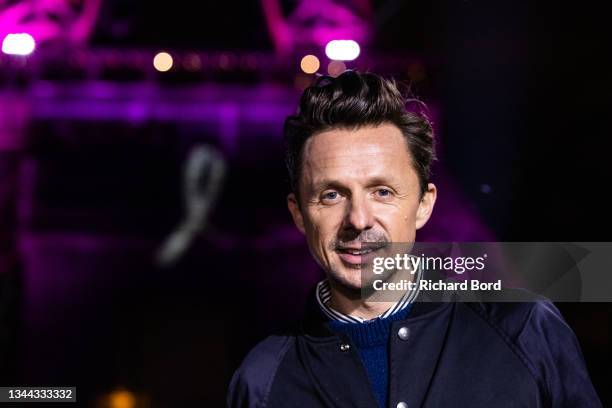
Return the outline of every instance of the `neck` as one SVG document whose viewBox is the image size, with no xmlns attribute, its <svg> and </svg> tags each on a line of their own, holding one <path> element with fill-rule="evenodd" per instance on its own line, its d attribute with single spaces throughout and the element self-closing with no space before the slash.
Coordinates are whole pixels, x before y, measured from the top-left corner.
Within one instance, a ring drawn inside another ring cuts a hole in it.
<svg viewBox="0 0 612 408">
<path fill-rule="evenodd" d="M 390 301 L 384 301 L 378 300 L 384 292 L 375 292 L 367 298 L 361 297 L 361 291 L 356 291 L 343 286 L 332 279 L 328 279 L 330 290 L 330 306 L 341 313 L 358 317 L 368 320 L 378 317 L 396 304 L 399 299 Z M 403 280 L 414 281 L 414 276 L 408 272 L 394 274 L 386 281 L 396 282 Z M 390 296 L 382 296 L 388 299 Z"/>
<path fill-rule="evenodd" d="M 333 309 L 345 314 L 359 317 L 365 320 L 369 320 L 378 317 L 394 305 L 396 302 L 387 302 L 369 301 L 366 299 L 354 299 L 346 296 L 342 292 L 335 289 L 334 285 L 330 285 L 330 305 Z"/>
</svg>

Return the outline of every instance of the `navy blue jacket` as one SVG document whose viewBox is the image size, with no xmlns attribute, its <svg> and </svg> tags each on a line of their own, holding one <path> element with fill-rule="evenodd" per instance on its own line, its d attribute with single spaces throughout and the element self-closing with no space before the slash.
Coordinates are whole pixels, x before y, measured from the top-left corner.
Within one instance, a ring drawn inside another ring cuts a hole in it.
<svg viewBox="0 0 612 408">
<path fill-rule="evenodd" d="M 547 301 L 540 300 L 535 302 L 505 303 L 416 303 L 407 319 L 393 323 L 389 349 L 389 407 L 488 407 L 602 407 L 589 378 L 577 340 L 554 305 Z M 351 340 L 332 333 L 324 324 L 326 319 L 314 301 L 309 303 L 305 319 L 298 329 L 289 334 L 271 336 L 260 343 L 250 352 L 232 378 L 228 395 L 228 404 L 231 408 L 246 407 L 378 407 L 364 367 Z M 408 337 L 396 335 L 402 326 L 408 329 Z"/>
</svg>

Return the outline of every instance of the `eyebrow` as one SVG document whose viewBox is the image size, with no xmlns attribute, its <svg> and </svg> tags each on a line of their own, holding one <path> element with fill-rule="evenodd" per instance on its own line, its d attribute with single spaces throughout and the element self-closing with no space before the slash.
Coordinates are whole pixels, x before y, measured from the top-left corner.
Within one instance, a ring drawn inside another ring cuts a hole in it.
<svg viewBox="0 0 612 408">
<path fill-rule="evenodd" d="M 322 179 L 312 184 L 312 190 L 316 192 L 317 191 L 326 189 L 332 187 L 338 189 L 342 189 L 344 188 L 341 182 L 335 179 Z"/>
<path fill-rule="evenodd" d="M 313 190 L 316 191 L 322 190 L 328 188 L 335 188 L 341 190 L 346 190 L 346 187 L 339 180 L 335 179 L 330 179 L 326 178 L 318 181 L 313 184 Z M 380 185 L 389 185 L 394 184 L 392 180 L 387 178 L 383 176 L 376 176 L 367 180 L 366 187 L 370 187 Z"/>
</svg>

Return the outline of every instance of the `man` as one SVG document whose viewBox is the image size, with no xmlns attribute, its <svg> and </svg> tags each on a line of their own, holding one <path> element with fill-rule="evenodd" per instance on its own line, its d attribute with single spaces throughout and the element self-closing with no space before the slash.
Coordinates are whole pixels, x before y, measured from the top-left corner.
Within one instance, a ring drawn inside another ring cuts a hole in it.
<svg viewBox="0 0 612 408">
<path fill-rule="evenodd" d="M 432 127 L 424 115 L 406 110 L 404 99 L 393 82 L 372 74 L 349 71 L 336 78 L 323 77 L 303 93 L 297 115 L 287 118 L 285 129 L 288 168 L 293 192 L 287 197 L 288 208 L 298 229 L 306 235 L 310 251 L 327 276 L 318 284 L 299 328 L 291 333 L 268 337 L 251 351 L 231 381 L 227 403 L 232 407 L 595 407 L 601 406 L 589 379 L 577 341 L 552 303 L 542 301 L 510 303 L 415 302 L 416 291 L 408 291 L 396 302 L 375 301 L 362 295 L 363 243 L 414 243 L 417 230 L 425 225 L 432 213 L 438 192 L 429 180 L 430 166 L 434 158 Z"/>
</svg>

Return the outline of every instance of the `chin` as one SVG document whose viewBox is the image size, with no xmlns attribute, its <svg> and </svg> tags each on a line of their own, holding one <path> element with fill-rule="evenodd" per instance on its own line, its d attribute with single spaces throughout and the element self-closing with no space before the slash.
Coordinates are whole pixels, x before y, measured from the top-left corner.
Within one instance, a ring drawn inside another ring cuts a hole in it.
<svg viewBox="0 0 612 408">
<path fill-rule="evenodd" d="M 361 291 L 362 287 L 361 270 L 359 269 L 354 269 L 341 266 L 340 268 L 331 271 L 330 274 L 331 279 L 345 288 L 352 291 Z"/>
</svg>

